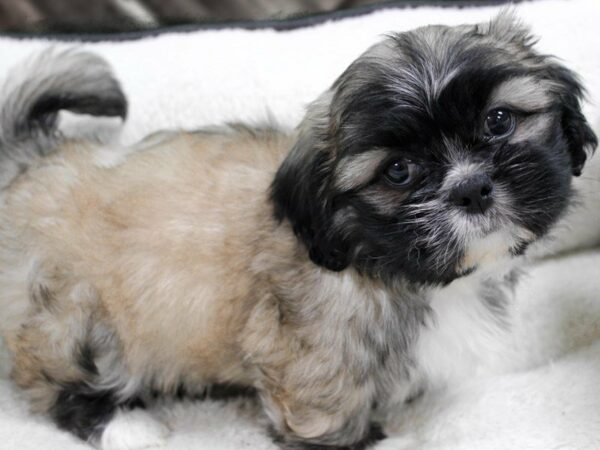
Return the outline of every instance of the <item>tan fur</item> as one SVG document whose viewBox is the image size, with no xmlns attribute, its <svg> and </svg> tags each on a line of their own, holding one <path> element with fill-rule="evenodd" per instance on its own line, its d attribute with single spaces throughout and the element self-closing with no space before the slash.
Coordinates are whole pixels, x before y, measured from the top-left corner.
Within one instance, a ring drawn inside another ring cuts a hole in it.
<svg viewBox="0 0 600 450">
<path fill-rule="evenodd" d="M 264 171 L 249 166 L 250 161 L 261 154 L 245 139 L 184 135 L 160 147 L 135 154 L 115 169 L 101 169 L 90 163 L 95 148 L 71 144 L 24 177 L 7 192 L 3 217 L 11 219 L 10 228 L 24 230 L 23 246 L 38 258 L 68 265 L 82 278 L 88 280 L 99 290 L 103 305 L 122 339 L 133 371 L 147 367 L 146 357 L 151 356 L 157 366 L 168 367 L 193 358 L 200 367 L 214 367 L 218 373 L 232 371 L 231 378 L 238 378 L 229 353 L 234 351 L 230 328 L 240 328 L 251 304 L 237 304 L 246 301 L 253 281 L 248 274 L 248 265 L 261 231 L 256 222 L 266 217 L 265 192 L 280 157 L 274 147 L 271 154 L 262 152 L 267 167 Z M 156 333 L 157 329 L 168 330 L 168 339 Z M 188 316 L 196 316 L 196 321 L 186 324 Z M 67 188 L 64 182 L 65 174 L 70 181 Z M 141 346 L 145 347 L 143 352 L 135 351 Z"/>
<path fill-rule="evenodd" d="M 291 138 L 272 133 L 243 131 L 226 134 L 182 134 L 130 153 L 121 163 L 109 168 L 97 163 L 97 147 L 84 143 L 71 142 L 24 175 L 6 191 L 1 212 L 4 260 L 17 253 L 35 261 L 37 274 L 26 280 L 11 280 L 45 292 L 45 300 L 30 307 L 22 327 L 9 338 L 16 357 L 14 376 L 19 385 L 29 390 L 37 410 L 47 410 L 55 399 L 57 387 L 47 379 L 69 382 L 83 375 L 74 360 L 75 346 L 84 340 L 91 321 L 103 321 L 118 337 L 128 377 L 167 391 L 176 389 L 180 382 L 200 386 L 217 381 L 257 385 L 280 431 L 290 430 L 303 438 L 319 437 L 345 426 L 351 415 L 356 424 L 347 435 L 349 443 L 364 433 L 375 387 L 372 380 L 357 382 L 344 374 L 348 355 L 340 355 L 340 333 L 324 334 L 315 318 L 296 311 L 284 312 L 278 295 L 301 303 L 308 296 L 335 295 L 332 289 L 341 288 L 339 300 L 347 303 L 355 288 L 353 276 L 325 273 L 309 261 L 306 252 L 285 224 L 280 226 L 275 220 L 266 194 L 274 173 L 291 144 Z M 325 302 L 315 302 L 323 310 L 312 313 L 330 317 L 330 327 L 359 313 L 357 308 L 340 317 L 340 308 Z M 313 399 L 309 392 L 321 392 Z"/>
</svg>

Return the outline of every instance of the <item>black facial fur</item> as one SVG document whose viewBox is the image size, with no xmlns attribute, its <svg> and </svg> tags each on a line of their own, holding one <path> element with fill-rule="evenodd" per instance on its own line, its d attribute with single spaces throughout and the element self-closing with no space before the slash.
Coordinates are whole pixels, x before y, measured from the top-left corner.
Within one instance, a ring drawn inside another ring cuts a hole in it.
<svg viewBox="0 0 600 450">
<path fill-rule="evenodd" d="M 355 61 L 333 85 L 332 90 L 312 105 L 300 130 L 298 142 L 278 172 L 272 187 L 276 216 L 290 221 L 296 233 L 306 245 L 314 262 L 332 270 L 340 270 L 351 264 L 360 271 L 391 282 L 402 278 L 421 284 L 448 283 L 470 268 L 457 269 L 466 249 L 450 219 L 451 209 L 444 202 L 443 183 L 452 167 L 452 155 L 461 154 L 471 163 L 480 164 L 495 184 L 502 186 L 510 200 L 510 211 L 489 211 L 485 219 L 492 222 L 504 220 L 527 231 L 532 238 L 518 240 L 510 250 L 512 254 L 522 253 L 531 241 L 545 234 L 565 210 L 571 197 L 571 175 L 580 173 L 588 152 L 595 148 L 597 141 L 581 112 L 580 105 L 583 89 L 575 75 L 549 58 L 532 51 L 532 39 L 526 30 L 506 17 L 501 17 L 486 27 L 431 27 L 393 36 Z M 511 144 L 509 137 L 493 139 L 485 136 L 484 125 L 491 96 L 502 83 L 523 77 L 531 77 L 552 86 L 546 94 L 551 96 L 551 105 L 542 110 L 515 110 L 516 128 L 525 126 L 525 121 L 541 114 L 550 121 L 546 132 Z M 355 157 L 377 148 L 386 149 L 390 154 L 419 164 L 425 173 L 420 182 L 402 195 L 382 183 L 380 173 L 353 189 L 340 189 L 335 182 L 335 170 L 340 160 Z M 436 211 L 419 211 L 418 207 L 438 201 Z M 379 198 L 386 198 L 386 210 L 377 207 Z M 366 188 L 375 189 L 376 194 L 365 194 Z"/>
<path fill-rule="evenodd" d="M 276 215 L 279 220 L 294 217 L 292 221 L 293 230 L 303 241 L 307 246 L 311 259 L 316 263 L 334 271 L 340 271 L 347 267 L 348 261 L 348 248 L 345 243 L 335 232 L 331 227 L 333 205 L 329 203 L 323 195 L 322 188 L 327 182 L 326 178 L 330 172 L 326 154 L 317 152 L 306 161 L 298 162 L 292 160 L 288 157 L 279 169 L 272 193 L 276 206 Z"/>
</svg>

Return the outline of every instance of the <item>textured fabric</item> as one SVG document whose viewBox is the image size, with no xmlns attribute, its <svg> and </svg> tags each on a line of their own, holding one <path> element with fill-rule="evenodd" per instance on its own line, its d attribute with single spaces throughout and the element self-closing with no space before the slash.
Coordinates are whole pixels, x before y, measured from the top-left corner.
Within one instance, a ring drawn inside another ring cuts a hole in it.
<svg viewBox="0 0 600 450">
<path fill-rule="evenodd" d="M 600 448 L 600 251 L 586 250 L 536 261 L 518 289 L 514 313 L 514 331 L 498 359 L 506 362 L 485 373 L 435 392 L 430 392 L 395 415 L 387 430 L 390 437 L 376 446 L 380 449 L 583 449 Z M 130 116 L 119 138 L 127 144 L 161 128 L 191 128 L 230 121 L 258 122 L 269 120 L 290 128 L 297 124 L 307 103 L 323 91 L 350 62 L 384 33 L 404 30 L 431 23 L 455 24 L 488 20 L 499 8 L 423 8 L 383 11 L 287 32 L 267 30 L 225 30 L 167 33 L 145 39 L 83 45 L 107 58 L 113 64 L 130 100 Z M 255 405 L 247 401 L 188 403 L 165 404 L 149 412 L 169 426 L 169 435 L 162 429 L 147 433 L 148 418 L 124 415 L 114 426 L 123 426 L 129 441 L 113 442 L 114 447 L 129 448 L 136 435 L 145 446 L 164 445 L 171 449 L 274 449 L 261 424 L 261 417 Z M 596 0 L 546 0 L 518 4 L 517 13 L 540 37 L 539 50 L 557 55 L 581 75 L 595 104 L 586 105 L 585 112 L 597 133 L 600 125 L 600 3 Z M 67 449 L 86 448 L 84 444 L 55 428 L 46 418 L 30 415 L 17 390 L 7 381 L 8 360 L 0 362 L 0 449 Z M 577 181 L 583 204 L 573 211 L 559 239 L 549 246 L 555 250 L 591 246 L 600 238 L 600 165 L 597 157 Z M 4 76 L 8 68 L 33 52 L 48 47 L 48 41 L 0 39 L 0 76 Z M 69 133 L 80 133 L 98 129 L 99 121 L 65 115 L 64 126 Z M 118 124 L 108 120 L 99 124 L 110 133 Z"/>
<path fill-rule="evenodd" d="M 176 24 L 204 23 L 209 22 L 216 23 L 230 21 L 250 21 L 283 18 L 351 8 L 358 6 L 377 3 L 379 0 L 288 0 L 284 2 L 276 0 L 171 0 L 167 2 L 160 0 L 96 0 L 84 4 L 76 0 L 0 0 L 0 30 L 18 32 L 103 32 L 151 29 Z"/>
</svg>

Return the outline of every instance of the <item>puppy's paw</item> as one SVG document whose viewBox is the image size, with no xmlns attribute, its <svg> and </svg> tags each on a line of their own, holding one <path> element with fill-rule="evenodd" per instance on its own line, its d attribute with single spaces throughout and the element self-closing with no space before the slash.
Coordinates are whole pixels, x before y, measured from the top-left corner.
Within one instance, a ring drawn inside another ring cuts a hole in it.
<svg viewBox="0 0 600 450">
<path fill-rule="evenodd" d="M 306 442 L 293 439 L 287 439 L 283 436 L 279 435 L 271 428 L 270 431 L 275 443 L 277 443 L 282 450 L 367 450 L 373 447 L 378 442 L 385 439 L 387 437 L 380 425 L 375 423 L 372 423 L 367 434 L 360 440 L 350 445 L 323 444 Z"/>
<path fill-rule="evenodd" d="M 100 442 L 100 448 L 103 450 L 135 450 L 155 448 L 164 448 L 169 431 L 167 427 L 151 416 L 148 412 L 141 409 L 136 409 L 127 411 L 119 410 L 112 420 L 108 424 L 104 430 Z"/>
</svg>

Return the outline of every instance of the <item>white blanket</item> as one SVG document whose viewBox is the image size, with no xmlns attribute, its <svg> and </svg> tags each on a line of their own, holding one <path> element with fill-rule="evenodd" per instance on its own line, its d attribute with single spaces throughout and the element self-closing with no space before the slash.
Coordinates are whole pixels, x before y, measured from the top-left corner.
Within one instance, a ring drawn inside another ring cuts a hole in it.
<svg viewBox="0 0 600 450">
<path fill-rule="evenodd" d="M 537 261 L 518 289 L 513 334 L 507 345 L 507 364 L 486 374 L 430 393 L 397 413 L 386 429 L 390 437 L 377 445 L 377 449 L 600 449 L 600 251 L 587 250 Z M 315 98 L 359 54 L 386 32 L 401 31 L 431 23 L 455 24 L 489 20 L 498 7 L 458 8 L 423 7 L 414 9 L 391 9 L 287 32 L 266 29 L 250 31 L 236 29 L 166 33 L 138 40 L 81 44 L 107 58 L 114 67 L 130 101 L 130 115 L 121 135 L 122 142 L 132 142 L 155 130 L 165 128 L 191 128 L 228 121 L 259 122 L 271 117 L 287 128 L 299 123 L 305 104 Z M 130 425 L 128 437 L 149 446 L 164 446 L 170 449 L 275 449 L 261 426 L 258 409 L 251 401 L 238 400 L 231 402 L 183 402 L 159 406 L 150 412 L 168 426 L 169 433 L 148 434 L 146 420 L 133 414 L 122 416 L 113 426 Z M 600 0 L 543 0 L 517 4 L 517 13 L 540 37 L 539 50 L 557 55 L 581 75 L 596 106 L 588 103 L 584 112 L 598 133 L 600 129 Z M 27 406 L 7 377 L 9 363 L 6 355 L 0 357 L 0 449 L 67 449 L 88 448 L 86 444 L 56 429 L 46 418 L 28 414 Z M 577 182 L 584 204 L 574 211 L 558 240 L 552 246 L 554 250 L 591 247 L 600 240 L 600 164 L 597 159 Z M 0 37 L 0 78 L 14 64 L 52 43 L 41 39 L 17 40 Z M 66 117 L 66 130 L 96 129 L 98 121 Z M 54 42 L 60 47 L 74 45 Z M 113 121 L 104 125 L 114 129 Z"/>
</svg>

